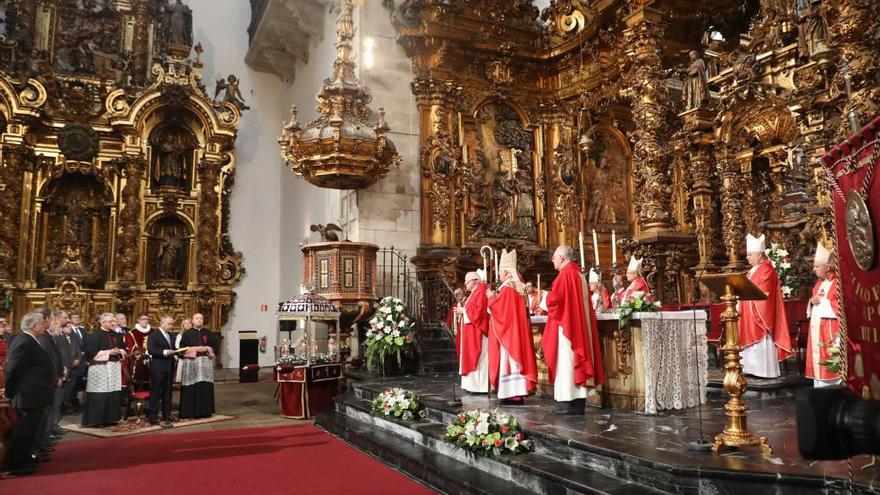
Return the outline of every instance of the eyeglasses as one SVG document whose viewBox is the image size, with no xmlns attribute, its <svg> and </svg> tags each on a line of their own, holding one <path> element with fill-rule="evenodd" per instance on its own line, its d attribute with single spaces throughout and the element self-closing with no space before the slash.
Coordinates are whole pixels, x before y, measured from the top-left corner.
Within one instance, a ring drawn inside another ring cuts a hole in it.
<svg viewBox="0 0 880 495">
<path fill-rule="evenodd" d="M 479 280 L 475 279 L 469 279 L 471 280 L 467 280 L 466 279 L 465 284 L 473 283 L 471 282 L 476 282 Z"/>
</svg>

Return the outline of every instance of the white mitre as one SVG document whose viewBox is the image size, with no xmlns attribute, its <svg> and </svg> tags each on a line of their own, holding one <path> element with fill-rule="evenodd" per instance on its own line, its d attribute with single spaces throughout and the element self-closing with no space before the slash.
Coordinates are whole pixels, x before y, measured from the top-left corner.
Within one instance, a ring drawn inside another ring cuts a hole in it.
<svg viewBox="0 0 880 495">
<path fill-rule="evenodd" d="M 645 258 L 636 258 L 632 254 L 627 269 L 627 273 L 641 273 L 642 269 L 643 259 Z"/>
<path fill-rule="evenodd" d="M 515 248 L 508 251 L 504 249 L 501 254 L 501 257 L 499 261 L 499 274 L 504 271 L 507 271 L 511 273 L 517 273 L 517 254 Z"/>
<path fill-rule="evenodd" d="M 589 274 L 589 283 L 597 283 L 600 281 L 599 276 L 591 267 Z"/>
<path fill-rule="evenodd" d="M 747 248 L 747 253 L 759 253 L 764 254 L 766 246 L 765 235 L 761 234 L 759 237 L 755 237 L 748 233 L 746 238 Z"/>
<path fill-rule="evenodd" d="M 484 282 L 487 281 L 487 271 L 483 269 L 477 269 L 476 272 L 480 281 Z"/>
<path fill-rule="evenodd" d="M 817 246 L 814 258 L 814 264 L 823 265 L 828 265 L 832 253 L 827 249 L 824 246 L 821 242 L 817 242 Z"/>
</svg>

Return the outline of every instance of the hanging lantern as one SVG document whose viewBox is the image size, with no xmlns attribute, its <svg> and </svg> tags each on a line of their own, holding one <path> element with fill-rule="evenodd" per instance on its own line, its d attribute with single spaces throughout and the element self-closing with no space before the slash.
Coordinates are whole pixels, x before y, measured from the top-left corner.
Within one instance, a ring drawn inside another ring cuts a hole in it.
<svg viewBox="0 0 880 495">
<path fill-rule="evenodd" d="M 351 57 L 353 35 L 352 0 L 342 0 L 342 9 L 337 25 L 337 55 L 332 65 L 332 76 L 325 81 L 317 96 L 319 117 L 302 127 L 297 121 L 297 111 L 295 105 L 291 109 L 291 120 L 283 125 L 282 135 L 278 138 L 282 159 L 294 174 L 319 187 L 338 189 L 356 189 L 370 186 L 387 174 L 392 165 L 398 165 L 401 159 L 394 145 L 386 135 L 390 129 L 385 122 L 383 108 L 378 109 L 378 120 L 374 125 L 369 121 L 370 111 L 367 105 L 372 99 L 368 89 L 362 86 L 355 74 L 355 64 Z"/>
</svg>

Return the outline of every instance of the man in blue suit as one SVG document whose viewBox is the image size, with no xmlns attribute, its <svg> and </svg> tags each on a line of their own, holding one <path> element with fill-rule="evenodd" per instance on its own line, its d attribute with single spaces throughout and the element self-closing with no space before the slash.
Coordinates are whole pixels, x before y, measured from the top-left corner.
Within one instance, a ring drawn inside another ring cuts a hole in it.
<svg viewBox="0 0 880 495">
<path fill-rule="evenodd" d="M 147 338 L 147 350 L 151 360 L 150 365 L 150 393 L 148 409 L 148 421 L 154 425 L 158 424 L 158 417 L 159 401 L 162 401 L 162 426 L 170 426 L 171 412 L 171 392 L 174 367 L 174 356 L 176 352 L 174 342 L 170 332 L 174 322 L 174 318 L 168 315 L 163 315 L 160 319 L 159 328 L 150 333 Z"/>
<path fill-rule="evenodd" d="M 5 386 L 5 394 L 16 409 L 18 421 L 12 434 L 8 468 L 11 475 L 26 475 L 35 472 L 36 468 L 32 455 L 43 415 L 52 403 L 57 382 L 57 372 L 48 352 L 41 343 L 41 337 L 45 334 L 48 324 L 42 314 L 34 312 L 26 314 L 21 321 L 22 334 L 13 340 L 9 350 Z"/>
</svg>

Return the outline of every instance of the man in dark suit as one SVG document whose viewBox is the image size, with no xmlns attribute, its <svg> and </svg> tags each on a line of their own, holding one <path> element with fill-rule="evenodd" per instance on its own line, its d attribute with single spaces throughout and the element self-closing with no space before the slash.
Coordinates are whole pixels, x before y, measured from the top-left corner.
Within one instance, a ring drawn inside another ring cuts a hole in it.
<svg viewBox="0 0 880 495">
<path fill-rule="evenodd" d="M 47 351 L 40 343 L 40 337 L 46 333 L 47 322 L 41 313 L 29 313 L 22 318 L 21 324 L 22 334 L 14 340 L 9 350 L 8 363 L 5 385 L 5 394 L 16 409 L 17 423 L 12 434 L 8 467 L 11 475 L 25 475 L 33 473 L 35 469 L 32 454 L 43 414 L 52 402 L 54 390 L 57 383 L 57 371 L 52 362 Z"/>
<path fill-rule="evenodd" d="M 71 324 L 62 329 L 64 339 L 63 343 L 67 344 L 70 354 L 70 364 L 68 380 L 64 383 L 64 390 L 62 396 L 62 414 L 67 414 L 73 411 L 76 404 L 79 402 L 75 401 L 79 384 L 87 369 L 86 362 L 84 358 L 83 343 L 75 331 L 75 326 Z"/>
<path fill-rule="evenodd" d="M 55 338 L 61 334 L 61 327 L 67 325 L 68 315 L 66 311 L 53 311 L 48 319 L 47 331 L 40 338 L 40 344 L 49 352 L 49 357 L 57 374 L 56 389 L 53 393 L 53 400 L 44 413 L 41 423 L 41 428 L 37 438 L 37 452 L 40 460 L 48 460 L 51 453 L 55 450 L 55 446 L 60 439 L 57 426 L 60 419 L 60 390 L 67 375 L 68 370 L 61 348 Z M 45 311 L 38 310 L 45 317 Z"/>
<path fill-rule="evenodd" d="M 147 350 L 151 359 L 150 366 L 150 393 L 148 411 L 148 420 L 152 425 L 158 424 L 158 415 L 159 401 L 162 400 L 162 408 L 163 426 L 170 426 L 171 414 L 171 392 L 174 367 L 174 356 L 176 352 L 173 337 L 169 334 L 174 322 L 174 318 L 168 315 L 163 315 L 160 319 L 159 329 L 151 331 L 147 339 Z"/>
</svg>

